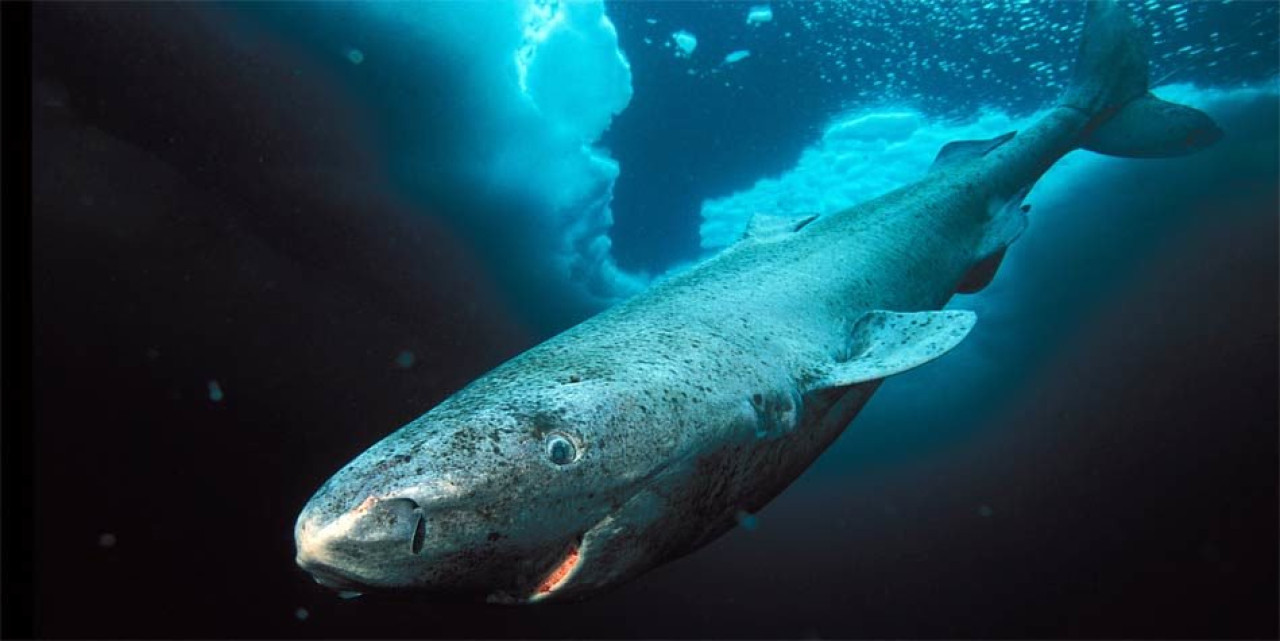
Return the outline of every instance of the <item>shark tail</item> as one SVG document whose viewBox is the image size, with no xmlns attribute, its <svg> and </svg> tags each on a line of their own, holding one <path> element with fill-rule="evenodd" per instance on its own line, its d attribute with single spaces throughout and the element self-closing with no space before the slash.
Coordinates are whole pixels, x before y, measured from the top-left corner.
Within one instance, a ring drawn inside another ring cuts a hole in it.
<svg viewBox="0 0 1280 641">
<path fill-rule="evenodd" d="M 1080 48 L 1072 80 L 1060 102 L 1061 106 L 1078 110 L 1091 117 L 1079 147 L 1106 155 L 1135 158 L 1154 158 L 1186 155 L 1207 147 L 1221 138 L 1222 132 L 1208 115 L 1196 109 L 1157 98 L 1149 90 L 1149 66 L 1146 36 L 1126 10 L 1115 0 L 1092 0 L 1086 4 L 1086 14 Z"/>
</svg>

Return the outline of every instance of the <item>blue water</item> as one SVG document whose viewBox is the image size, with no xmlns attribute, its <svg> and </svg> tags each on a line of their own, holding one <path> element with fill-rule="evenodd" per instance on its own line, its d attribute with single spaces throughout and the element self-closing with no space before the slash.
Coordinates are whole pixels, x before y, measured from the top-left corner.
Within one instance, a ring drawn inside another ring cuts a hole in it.
<svg viewBox="0 0 1280 641">
<path fill-rule="evenodd" d="M 408 596 L 339 601 L 292 566 L 291 521 L 312 491 L 351 456 L 509 357 L 725 247 L 753 213 L 833 212 L 920 177 L 942 143 L 1022 128 L 1058 96 L 1073 60 L 1082 7 L 1076 2 L 584 2 L 565 6 L 516 0 L 492 3 L 46 4 L 35 9 L 32 36 L 35 318 L 35 631 L 51 637 L 1148 637 L 1269 637 L 1277 633 L 1277 195 L 1280 190 L 1280 7 L 1266 2 L 1130 3 L 1149 31 L 1154 93 L 1207 111 L 1227 135 L 1195 157 L 1143 161 L 1070 154 L 1028 196 L 1031 223 L 989 288 L 951 302 L 980 316 L 975 332 L 948 357 L 888 381 L 836 445 L 776 501 L 716 544 L 589 602 L 522 609 L 434 603 Z M 772 19 L 749 21 L 754 6 L 768 6 Z"/>
<path fill-rule="evenodd" d="M 683 221 L 706 199 L 745 189 L 760 178 L 786 171 L 834 119 L 871 112 L 910 109 L 936 121 L 967 121 L 984 110 L 996 110 L 1018 118 L 1045 107 L 1059 93 L 1069 70 L 1080 25 L 1080 7 L 1072 3 L 920 3 L 862 2 L 854 4 L 798 2 L 776 4 L 773 21 L 752 27 L 744 23 L 750 3 L 618 3 L 609 7 L 638 84 L 663 88 L 655 91 L 639 91 L 604 140 L 625 167 L 616 187 L 616 250 L 622 263 L 661 270 L 672 254 L 689 257 L 697 252 L 697 238 Z M 1136 4 L 1135 11 L 1159 35 L 1152 38 L 1152 79 L 1217 87 L 1274 83 L 1276 71 L 1275 5 L 1264 3 L 1195 3 Z M 683 28 L 700 37 L 698 48 L 690 59 L 673 55 L 670 33 Z M 645 124 L 660 121 L 674 136 L 654 139 Z M 752 52 L 750 58 L 727 66 L 723 56 L 739 49 Z"/>
</svg>

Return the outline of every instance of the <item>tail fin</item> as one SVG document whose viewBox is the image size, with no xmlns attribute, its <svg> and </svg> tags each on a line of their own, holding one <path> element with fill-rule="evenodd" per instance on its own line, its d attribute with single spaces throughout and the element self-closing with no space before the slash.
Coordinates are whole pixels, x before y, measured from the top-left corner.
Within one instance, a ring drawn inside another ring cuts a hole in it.
<svg viewBox="0 0 1280 641">
<path fill-rule="evenodd" d="M 1199 151 L 1220 139 L 1223 133 L 1208 115 L 1193 108 L 1159 99 L 1148 91 L 1149 75 L 1146 37 L 1126 11 L 1114 0 L 1092 0 L 1086 4 L 1085 24 L 1073 78 L 1060 103 L 1088 114 L 1092 118 L 1081 148 L 1112 156 L 1144 158 L 1179 156 Z"/>
</svg>

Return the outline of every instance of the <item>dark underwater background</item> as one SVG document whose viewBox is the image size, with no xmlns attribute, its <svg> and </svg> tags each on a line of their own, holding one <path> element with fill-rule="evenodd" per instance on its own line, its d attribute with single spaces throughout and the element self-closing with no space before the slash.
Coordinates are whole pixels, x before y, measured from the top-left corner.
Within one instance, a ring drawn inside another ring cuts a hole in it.
<svg viewBox="0 0 1280 641">
<path fill-rule="evenodd" d="M 33 631 L 44 638 L 245 637 L 846 637 L 1265 638 L 1279 634 L 1277 363 L 1278 7 L 1270 2 L 1134 3 L 1150 30 L 1156 93 L 1208 110 L 1227 133 L 1219 145 L 1189 158 L 1141 161 L 1072 154 L 1029 195 L 1031 224 L 987 290 L 951 302 L 979 313 L 978 329 L 950 356 L 888 382 L 835 446 L 758 516 L 758 523 L 591 601 L 520 608 L 430 602 L 409 595 L 340 600 L 293 566 L 292 522 L 313 490 L 368 445 L 506 359 L 725 244 L 753 209 L 830 211 L 916 178 L 947 139 L 998 135 L 1050 105 L 1068 74 L 1083 7 L 1077 3 L 772 3 L 768 22 L 749 3 L 610 3 L 572 8 L 576 30 L 534 53 L 523 87 L 515 80 L 523 11 L 555 7 L 517 3 L 41 3 L 32 8 L 33 300 Z M 687 54 L 672 35 L 682 30 L 698 40 Z"/>
</svg>

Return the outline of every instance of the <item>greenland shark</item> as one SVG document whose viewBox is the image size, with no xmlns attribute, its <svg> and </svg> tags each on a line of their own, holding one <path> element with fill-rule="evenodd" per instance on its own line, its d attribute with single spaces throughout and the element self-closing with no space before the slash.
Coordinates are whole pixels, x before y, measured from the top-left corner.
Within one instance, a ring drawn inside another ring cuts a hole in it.
<svg viewBox="0 0 1280 641">
<path fill-rule="evenodd" d="M 1005 252 L 1027 225 L 1023 196 L 1058 159 L 1077 148 L 1120 157 L 1169 157 L 1195 152 L 1223 135 L 1207 115 L 1150 94 L 1144 39 L 1133 20 L 1112 0 L 1086 4 L 1084 28 L 1073 78 L 1056 104 L 1025 131 L 944 145 L 925 178 L 837 214 L 795 217 L 756 216 L 739 242 L 703 263 L 536 346 L 488 373 L 362 453 L 328 480 L 309 501 L 295 523 L 296 562 L 322 585 L 349 593 L 403 588 L 510 604 L 585 597 L 709 544 L 780 493 L 844 430 L 885 378 L 928 363 L 957 346 L 976 323 L 974 312 L 942 309 L 957 292 L 977 292 L 993 278 Z"/>
</svg>

